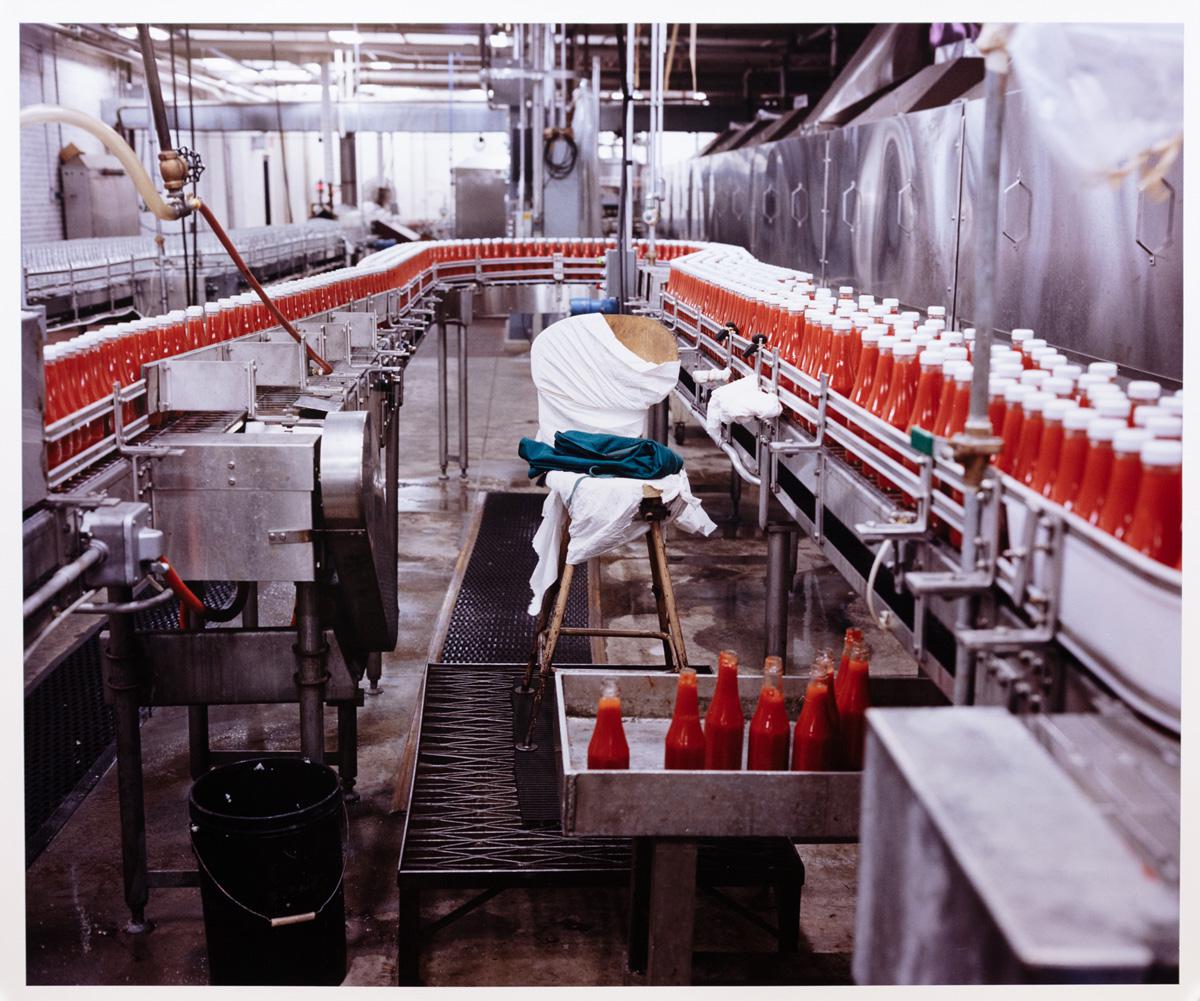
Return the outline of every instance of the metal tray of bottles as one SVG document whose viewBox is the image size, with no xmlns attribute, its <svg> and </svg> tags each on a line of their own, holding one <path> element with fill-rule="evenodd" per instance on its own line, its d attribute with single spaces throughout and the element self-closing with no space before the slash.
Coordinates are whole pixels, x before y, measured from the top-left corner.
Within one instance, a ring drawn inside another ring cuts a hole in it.
<svg viewBox="0 0 1200 1001">
<path fill-rule="evenodd" d="M 618 675 L 625 733 L 630 749 L 629 771 L 587 769 L 587 748 L 595 723 L 595 713 L 604 680 L 614 676 L 612 671 L 558 669 L 555 673 L 560 754 L 563 834 L 585 836 L 718 837 L 779 836 L 811 841 L 855 840 L 858 832 L 861 772 L 777 772 L 665 770 L 662 765 L 664 739 L 674 708 L 676 676 L 661 672 L 640 674 L 623 671 Z M 941 705 L 946 703 L 937 687 L 923 676 L 870 678 L 871 704 L 878 708 Z M 762 683 L 760 675 L 739 675 L 739 694 L 747 724 L 754 713 Z M 807 678 L 790 676 L 782 678 L 786 709 L 793 724 L 799 713 Z M 716 676 L 697 677 L 702 716 L 716 685 Z"/>
</svg>

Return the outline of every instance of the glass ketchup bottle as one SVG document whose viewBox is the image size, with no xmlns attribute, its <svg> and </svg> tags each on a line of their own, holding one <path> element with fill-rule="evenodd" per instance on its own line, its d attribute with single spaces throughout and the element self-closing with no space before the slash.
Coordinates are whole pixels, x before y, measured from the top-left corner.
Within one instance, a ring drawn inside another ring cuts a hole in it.
<svg viewBox="0 0 1200 1001">
<path fill-rule="evenodd" d="M 837 702 L 838 726 L 838 760 L 841 767 L 850 770 L 861 770 L 863 763 L 863 751 L 865 740 L 865 714 L 870 705 L 869 684 L 869 648 L 863 641 L 853 647 L 847 666 L 845 682 L 839 687 Z"/>
<path fill-rule="evenodd" d="M 630 760 L 629 749 L 623 728 L 619 692 L 616 682 L 611 679 L 605 679 L 598 705 L 595 728 L 588 746 L 587 759 L 587 769 L 628 769 Z"/>
<path fill-rule="evenodd" d="M 894 348 L 898 342 L 896 336 L 888 334 L 878 341 L 878 358 L 870 395 L 864 405 L 869 410 L 877 417 L 881 416 L 883 405 L 891 391 L 891 380 L 894 367 Z"/>
<path fill-rule="evenodd" d="M 705 748 L 704 768 L 712 770 L 741 770 L 745 723 L 738 690 L 738 657 L 733 651 L 721 650 L 718 657 L 718 675 L 715 690 L 704 720 Z"/>
<path fill-rule="evenodd" d="M 1064 435 L 1063 421 L 1067 413 L 1077 408 L 1073 400 L 1067 399 L 1052 399 L 1045 404 L 1042 411 L 1043 429 L 1037 455 L 1029 484 L 1032 490 L 1047 498 L 1050 495 L 1059 466 Z"/>
<path fill-rule="evenodd" d="M 1151 439 L 1150 431 L 1139 428 L 1125 428 L 1115 434 L 1113 442 L 1113 465 L 1097 523 L 1100 529 L 1120 540 L 1124 537 L 1132 521 L 1142 471 L 1140 457 L 1140 451 L 1143 444 Z"/>
<path fill-rule="evenodd" d="M 964 362 L 958 364 L 953 376 L 953 389 L 954 393 L 951 408 L 950 419 L 945 433 L 948 438 L 962 433 L 969 415 L 971 387 L 974 373 L 974 365 Z"/>
<path fill-rule="evenodd" d="M 1052 486 L 1048 495 L 1052 501 L 1070 511 L 1081 484 L 1088 447 L 1087 429 L 1091 422 L 1098 417 L 1096 411 L 1081 407 L 1065 413 L 1063 420 L 1063 436 L 1058 467 L 1052 479 Z"/>
<path fill-rule="evenodd" d="M 825 655 L 820 655 L 814 663 L 794 733 L 791 771 L 830 771 L 836 766 L 838 726 L 834 694 L 830 686 L 831 665 Z"/>
<path fill-rule="evenodd" d="M 873 324 L 862 334 L 862 348 L 860 352 L 855 379 L 850 395 L 851 402 L 864 407 L 873 389 L 874 372 L 878 362 L 879 354 L 878 346 L 880 338 L 885 335 L 885 327 L 881 324 Z"/>
<path fill-rule="evenodd" d="M 665 738 L 664 757 L 664 768 L 670 770 L 693 769 L 703 769 L 705 762 L 705 737 L 700 722 L 696 671 L 691 668 L 681 668 L 678 675 L 676 698 L 673 716 Z"/>
<path fill-rule="evenodd" d="M 1119 418 L 1101 418 L 1094 419 L 1088 426 L 1088 447 L 1079 489 L 1072 507 L 1076 514 L 1094 525 L 1098 522 L 1110 476 L 1114 457 L 1113 440 L 1117 432 L 1126 425 Z"/>
<path fill-rule="evenodd" d="M 848 395 L 853 385 L 851 352 L 852 348 L 852 321 L 846 318 L 838 318 L 833 321 L 830 367 L 829 389 L 843 396 Z"/>
<path fill-rule="evenodd" d="M 944 358 L 940 351 L 930 347 L 922 351 L 919 358 L 919 377 L 916 398 L 914 402 L 909 424 L 931 432 L 936 418 L 936 411 L 940 399 L 943 379 L 942 366 Z"/>
<path fill-rule="evenodd" d="M 918 388 L 919 370 L 917 359 L 917 346 L 910 342 L 901 342 L 896 344 L 893 350 L 894 362 L 891 388 L 886 401 L 881 410 L 882 419 L 903 432 L 908 428 Z"/>
<path fill-rule="evenodd" d="M 749 727 L 747 770 L 786 770 L 788 765 L 790 726 L 781 685 L 782 673 L 782 663 L 780 657 L 770 656 L 765 659 L 763 671 L 763 680 L 758 703 Z"/>
<path fill-rule="evenodd" d="M 1005 388 L 1006 411 L 1001 436 L 1003 440 L 1003 447 L 996 460 L 997 468 L 1004 472 L 1008 472 L 1012 470 L 1024 418 L 1023 401 L 1034 393 L 1034 388 L 1018 383 Z"/>
<path fill-rule="evenodd" d="M 1139 552 L 1169 566 L 1181 568 L 1182 472 L 1182 442 L 1155 439 L 1143 444 L 1140 454 L 1142 476 L 1135 504 L 1135 514 L 1124 541 Z"/>
<path fill-rule="evenodd" d="M 848 627 L 845 632 L 843 648 L 835 677 L 835 695 L 845 679 L 849 661 L 855 645 L 862 642 L 864 638 L 862 630 L 855 627 Z"/>
</svg>

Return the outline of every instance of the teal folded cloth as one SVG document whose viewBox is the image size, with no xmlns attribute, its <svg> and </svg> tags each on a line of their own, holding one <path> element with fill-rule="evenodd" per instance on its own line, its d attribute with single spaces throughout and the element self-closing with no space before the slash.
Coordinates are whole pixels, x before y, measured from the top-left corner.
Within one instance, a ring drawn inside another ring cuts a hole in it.
<svg viewBox="0 0 1200 1001">
<path fill-rule="evenodd" d="M 587 475 L 641 479 L 657 479 L 679 472 L 684 466 L 682 457 L 672 450 L 650 439 L 574 431 L 556 432 L 553 446 L 526 437 L 521 439 L 518 451 L 520 457 L 529 463 L 529 478 L 537 478 L 550 471 L 559 470 Z"/>
</svg>

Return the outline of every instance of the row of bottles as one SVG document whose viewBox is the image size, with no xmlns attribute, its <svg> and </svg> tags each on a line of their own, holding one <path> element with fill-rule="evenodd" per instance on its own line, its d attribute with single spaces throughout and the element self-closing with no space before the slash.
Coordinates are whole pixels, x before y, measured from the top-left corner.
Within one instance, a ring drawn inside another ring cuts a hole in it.
<svg viewBox="0 0 1200 1001">
<path fill-rule="evenodd" d="M 158 316 L 107 326 L 49 346 L 45 349 L 46 425 L 51 425 L 111 395 L 114 382 L 126 387 L 140 379 L 143 365 L 276 326 L 275 318 L 254 292 L 250 292 Z M 523 240 L 481 239 L 407 245 L 369 258 L 356 266 L 278 284 L 267 290 L 273 302 L 287 320 L 296 320 L 336 309 L 365 296 L 398 290 L 400 310 L 431 287 L 437 262 L 460 260 L 481 260 L 503 257 L 562 255 L 566 258 L 593 262 L 616 243 L 610 239 L 536 239 Z M 111 414 L 107 412 L 48 446 L 48 464 L 51 470 L 113 435 Z M 696 248 L 678 241 L 659 241 L 655 249 L 660 260 L 671 260 Z M 144 413 L 144 400 L 124 407 L 123 418 L 127 423 Z M 637 243 L 638 258 L 645 257 L 649 246 L 644 240 Z"/>
<path fill-rule="evenodd" d="M 836 673 L 831 653 L 824 652 L 816 658 L 793 733 L 781 685 L 782 663 L 778 657 L 766 657 L 758 703 L 749 725 L 749 741 L 738 689 L 738 657 L 733 651 L 721 651 L 718 658 L 718 675 L 713 697 L 701 722 L 696 672 L 686 668 L 679 672 L 673 716 L 664 741 L 663 767 L 668 770 L 742 770 L 768 771 L 789 769 L 796 771 L 861 770 L 865 727 L 865 712 L 869 705 L 869 653 L 859 629 L 848 629 L 841 661 Z M 620 700 L 615 680 L 606 681 L 598 706 L 596 724 L 588 749 L 588 769 L 629 769 L 629 750 L 622 723 Z"/>
<path fill-rule="evenodd" d="M 507 271 L 545 270 L 545 260 L 559 255 L 566 262 L 585 262 L 592 267 L 602 263 L 606 251 L 616 249 L 616 239 L 573 237 L 537 237 L 533 238 L 478 238 L 442 241 L 433 246 L 433 260 L 439 267 L 439 276 L 444 277 L 473 273 L 475 263 L 480 262 L 483 273 Z M 656 241 L 657 260 L 668 261 L 693 252 L 696 247 L 677 241 Z M 637 259 L 647 258 L 649 251 L 648 240 L 634 241 Z M 483 263 L 506 259 L 520 259 L 516 265 Z M 472 262 L 470 267 L 455 267 L 456 262 Z"/>
<path fill-rule="evenodd" d="M 995 464 L 1003 472 L 1168 567 L 1181 567 L 1182 391 L 1168 396 L 1157 382 L 1137 379 L 1120 386 L 1115 363 L 1076 364 L 1029 329 L 1016 329 L 1008 342 L 991 345 L 988 411 L 994 431 L 1005 443 Z M 946 330 L 945 308 L 931 305 L 924 313 L 901 310 L 897 300 L 855 294 L 853 287 L 815 288 L 810 274 L 759 265 L 737 248 L 710 248 L 673 265 L 667 291 L 711 320 L 733 324 L 746 338 L 761 333 L 782 358 L 812 377 L 827 374 L 831 391 L 904 433 L 916 427 L 946 438 L 963 432 L 969 413 L 974 364 L 974 330 Z M 849 417 L 859 435 L 894 460 L 899 454 L 870 432 L 867 422 Z M 892 485 L 883 472 L 867 471 L 882 489 Z M 859 468 L 863 464 L 850 454 L 846 461 Z M 811 432 L 811 422 L 790 414 Z M 781 376 L 784 389 L 798 389 Z M 813 395 L 798 390 L 811 404 Z M 830 419 L 848 423 L 839 413 Z"/>
</svg>

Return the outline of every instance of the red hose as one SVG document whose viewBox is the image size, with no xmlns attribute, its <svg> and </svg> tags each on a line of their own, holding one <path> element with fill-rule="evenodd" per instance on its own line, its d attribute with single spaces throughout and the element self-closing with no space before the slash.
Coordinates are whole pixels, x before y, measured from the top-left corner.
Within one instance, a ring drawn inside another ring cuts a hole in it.
<svg viewBox="0 0 1200 1001">
<path fill-rule="evenodd" d="M 305 342 L 302 336 L 281 312 L 257 280 L 236 249 L 226 233 L 207 205 L 197 198 L 191 198 L 188 203 L 201 213 L 218 239 L 226 250 L 251 287 L 281 326 L 299 343 L 304 343 L 306 355 L 319 367 L 323 374 L 328 375 L 333 372 L 333 367 Z"/>
<path fill-rule="evenodd" d="M 191 590 L 170 565 L 165 558 L 160 556 L 158 561 L 164 568 L 164 578 L 168 586 L 181 601 L 181 612 L 185 608 L 194 615 L 202 619 L 204 618 L 206 609 L 200 598 Z M 183 621 L 181 617 L 181 626 Z"/>
</svg>

